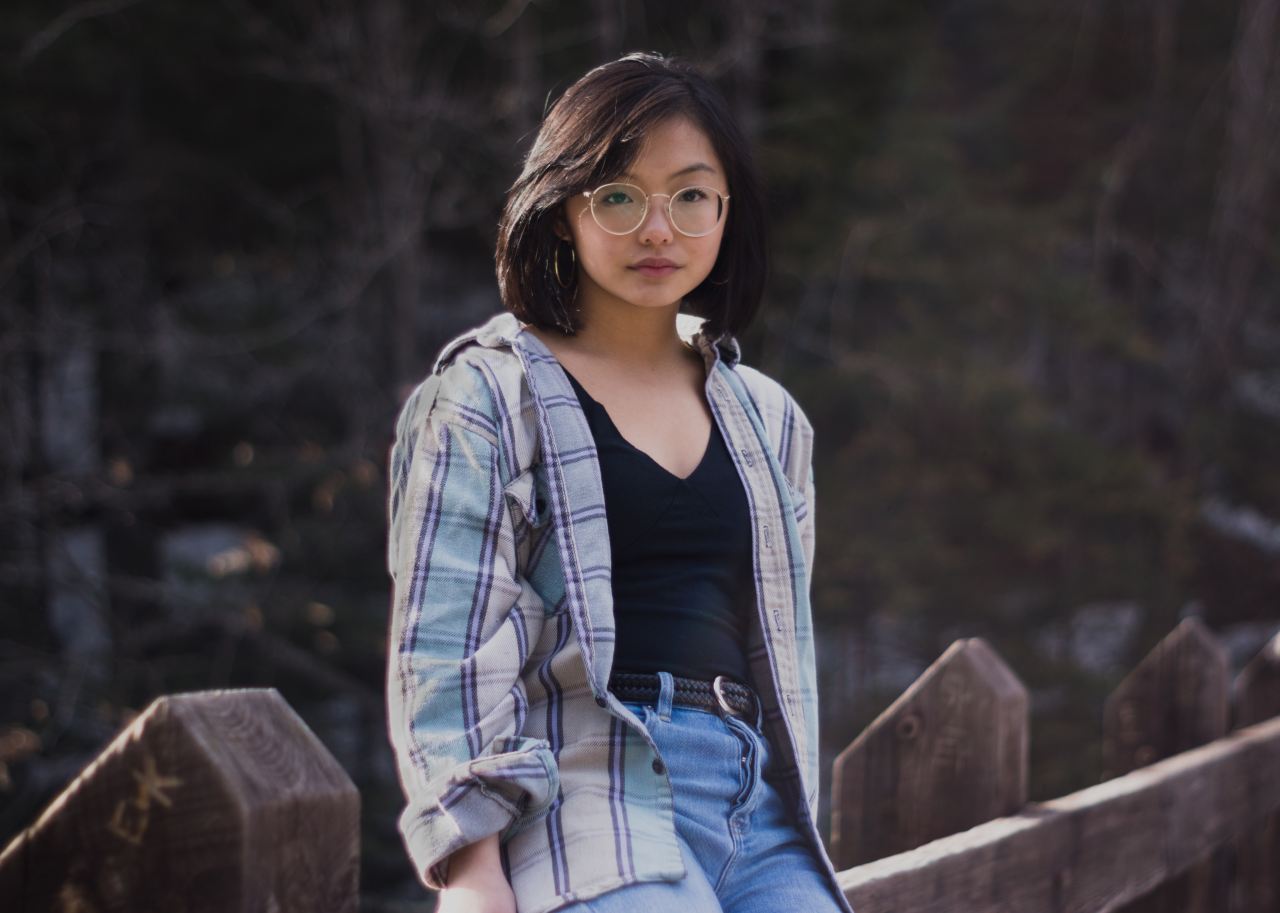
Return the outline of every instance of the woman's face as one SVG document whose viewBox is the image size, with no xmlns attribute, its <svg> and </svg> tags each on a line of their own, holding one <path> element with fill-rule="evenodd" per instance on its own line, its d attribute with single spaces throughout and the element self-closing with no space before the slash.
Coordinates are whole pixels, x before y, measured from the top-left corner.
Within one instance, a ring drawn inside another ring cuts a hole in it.
<svg viewBox="0 0 1280 913">
<path fill-rule="evenodd" d="M 727 196 L 729 191 L 723 167 L 705 133 L 687 117 L 676 115 L 651 129 L 629 171 L 614 180 L 637 186 L 652 196 L 640 226 L 628 235 L 617 235 L 604 231 L 591 215 L 589 200 L 580 193 L 563 203 L 570 239 L 575 249 L 580 287 L 579 302 L 586 316 L 602 307 L 666 308 L 675 305 L 709 275 L 716 261 L 727 220 L 727 212 L 710 234 L 692 238 L 677 231 L 668 217 L 667 195 L 694 185 L 714 188 Z M 670 265 L 646 266 L 646 260 Z M 565 238 L 563 225 L 556 233 Z"/>
</svg>

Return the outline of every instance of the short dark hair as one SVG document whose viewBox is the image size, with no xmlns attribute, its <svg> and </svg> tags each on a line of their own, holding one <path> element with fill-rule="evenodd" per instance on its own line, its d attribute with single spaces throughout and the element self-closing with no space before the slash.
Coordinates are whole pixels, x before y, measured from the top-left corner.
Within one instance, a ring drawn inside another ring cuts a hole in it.
<svg viewBox="0 0 1280 913">
<path fill-rule="evenodd" d="M 685 61 L 646 52 L 634 52 L 590 70 L 562 93 L 547 113 L 516 181 L 509 189 L 499 226 L 495 257 L 500 294 L 505 307 L 526 323 L 571 334 L 580 327 L 579 312 L 572 306 L 578 289 L 577 270 L 568 288 L 562 288 L 552 269 L 559 239 L 553 229 L 558 208 L 568 197 L 618 177 L 629 168 L 639 151 L 637 142 L 650 128 L 674 115 L 686 115 L 706 133 L 725 169 L 731 203 L 717 261 L 708 278 L 686 296 L 689 311 L 705 318 L 704 332 L 713 339 L 726 332 L 736 336 L 748 326 L 759 308 L 768 271 L 763 190 L 749 147 L 722 94 L 705 76 Z"/>
</svg>

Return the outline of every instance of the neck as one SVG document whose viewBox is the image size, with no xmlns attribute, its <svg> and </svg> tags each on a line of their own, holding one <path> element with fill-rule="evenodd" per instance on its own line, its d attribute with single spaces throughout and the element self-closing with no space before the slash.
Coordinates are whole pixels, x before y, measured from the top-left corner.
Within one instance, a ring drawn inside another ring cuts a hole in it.
<svg viewBox="0 0 1280 913">
<path fill-rule="evenodd" d="M 628 306 L 617 308 L 598 307 L 585 309 L 582 325 L 575 335 L 574 345 L 581 353 L 608 360 L 613 363 L 643 368 L 665 366 L 688 359 L 688 349 L 676 330 L 678 302 L 666 307 L 656 308 Z"/>
</svg>

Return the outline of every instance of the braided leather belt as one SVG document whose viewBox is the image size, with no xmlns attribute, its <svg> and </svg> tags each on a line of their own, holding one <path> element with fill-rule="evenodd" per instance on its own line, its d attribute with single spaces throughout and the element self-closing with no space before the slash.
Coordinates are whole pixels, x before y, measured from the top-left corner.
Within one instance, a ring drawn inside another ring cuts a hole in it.
<svg viewBox="0 0 1280 913">
<path fill-rule="evenodd" d="M 760 710 L 758 696 L 750 686 L 732 680 L 723 675 L 718 675 L 711 681 L 674 676 L 673 704 L 722 712 L 754 722 Z M 660 677 L 655 673 L 638 673 L 614 671 L 609 679 L 609 689 L 623 702 L 655 702 L 661 691 Z"/>
</svg>

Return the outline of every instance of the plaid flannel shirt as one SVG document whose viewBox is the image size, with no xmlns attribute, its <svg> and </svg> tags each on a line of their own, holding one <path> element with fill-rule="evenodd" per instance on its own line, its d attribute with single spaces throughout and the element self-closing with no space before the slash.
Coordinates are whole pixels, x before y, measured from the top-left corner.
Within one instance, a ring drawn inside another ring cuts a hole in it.
<svg viewBox="0 0 1280 913">
<path fill-rule="evenodd" d="M 446 882 L 448 854 L 497 832 L 502 862 L 522 913 L 544 913 L 629 883 L 683 878 L 668 774 L 655 772 L 656 747 L 640 720 L 607 689 L 614 648 L 609 542 L 599 461 L 586 417 L 555 355 L 505 310 L 448 342 L 400 411 L 389 459 L 388 569 L 392 579 L 387 690 L 390 735 L 406 803 L 398 825 L 420 881 L 436 891 Z M 764 710 L 764 730 L 778 754 L 781 783 L 803 832 L 826 861 L 816 823 L 819 784 L 818 701 L 809 587 L 814 551 L 813 428 L 782 385 L 742 363 L 734 337 L 706 338 L 699 317 L 681 314 L 676 328 L 703 356 L 707 371 L 706 396 L 747 492 L 751 516 L 758 613 L 746 635 L 747 658 Z"/>
</svg>

